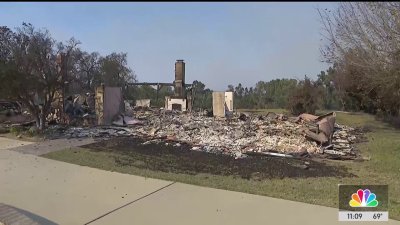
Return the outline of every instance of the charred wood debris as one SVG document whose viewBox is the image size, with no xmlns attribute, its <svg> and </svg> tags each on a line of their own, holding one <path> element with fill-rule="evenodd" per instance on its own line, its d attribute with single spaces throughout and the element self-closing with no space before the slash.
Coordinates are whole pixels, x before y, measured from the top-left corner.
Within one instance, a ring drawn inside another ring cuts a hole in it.
<svg viewBox="0 0 400 225">
<path fill-rule="evenodd" d="M 268 113 L 264 115 L 259 115 L 248 113 L 235 113 L 228 115 L 224 118 L 215 118 L 208 111 L 184 112 L 145 107 L 128 107 L 125 113 L 116 116 L 112 126 L 68 126 L 54 125 L 50 127 L 52 135 L 70 138 L 81 138 L 90 137 L 102 139 L 117 137 L 139 137 L 146 140 L 143 145 L 151 143 L 163 143 L 167 145 L 179 146 L 183 144 L 189 145 L 192 150 L 220 154 L 227 154 L 237 159 L 249 156 L 272 156 L 294 158 L 314 157 L 331 159 L 350 160 L 360 158 L 354 143 L 365 141 L 362 130 L 338 124 L 335 121 L 336 114 L 334 112 L 321 116 L 316 116 L 308 114 L 303 114 L 297 117 L 289 117 L 283 114 Z"/>
<path fill-rule="evenodd" d="M 126 112 L 116 116 L 112 126 L 102 126 L 78 124 L 71 125 L 49 124 L 51 138 L 65 137 L 70 138 L 80 138 L 89 137 L 98 138 L 127 137 L 132 136 L 146 139 L 143 145 L 151 143 L 163 143 L 178 146 L 185 144 L 190 146 L 192 150 L 229 155 L 237 159 L 249 156 L 273 156 L 294 158 L 313 157 L 347 160 L 356 159 L 360 157 L 354 144 L 366 140 L 362 129 L 341 125 L 335 122 L 336 115 L 334 112 L 320 116 L 316 116 L 309 114 L 303 114 L 297 117 L 289 117 L 283 114 L 278 114 L 270 112 L 265 115 L 260 115 L 248 113 L 235 113 L 228 115 L 224 118 L 214 118 L 210 112 L 204 111 L 192 113 L 145 107 L 131 107 L 126 103 Z M 8 126 L 33 126 L 34 122 L 30 121 L 13 124 L 8 121 L 2 122 Z M 19 109 L 9 102 L 2 102 L 9 112 L 11 108 L 18 111 Z"/>
</svg>

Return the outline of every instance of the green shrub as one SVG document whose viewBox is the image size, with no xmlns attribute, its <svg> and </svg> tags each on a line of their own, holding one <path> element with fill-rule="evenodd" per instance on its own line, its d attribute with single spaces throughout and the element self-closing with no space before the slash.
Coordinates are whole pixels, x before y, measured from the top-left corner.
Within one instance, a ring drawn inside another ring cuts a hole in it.
<svg viewBox="0 0 400 225">
<path fill-rule="evenodd" d="M 37 135 L 38 133 L 38 128 L 35 126 L 33 126 L 29 128 L 27 132 L 29 136 L 32 136 L 30 137 Z"/>
<path fill-rule="evenodd" d="M 21 134 L 20 133 L 24 130 L 22 128 L 17 126 L 14 126 L 9 129 L 10 133 L 14 134 L 15 135 Z"/>
<path fill-rule="evenodd" d="M 312 81 L 306 76 L 304 80 L 300 81 L 297 87 L 292 90 L 289 96 L 287 105 L 287 109 L 294 115 L 298 115 L 304 113 L 315 114 L 316 110 L 318 109 L 322 99 L 322 95 L 321 91 L 318 87 L 314 81 Z"/>
</svg>

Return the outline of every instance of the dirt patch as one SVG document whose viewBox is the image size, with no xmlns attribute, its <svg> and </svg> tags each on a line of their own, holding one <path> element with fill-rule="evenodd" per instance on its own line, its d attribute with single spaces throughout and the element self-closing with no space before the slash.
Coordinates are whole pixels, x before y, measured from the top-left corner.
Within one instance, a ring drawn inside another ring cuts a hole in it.
<svg viewBox="0 0 400 225">
<path fill-rule="evenodd" d="M 191 174 L 206 173 L 217 175 L 231 176 L 259 180 L 273 178 L 283 178 L 288 177 L 295 178 L 318 177 L 339 177 L 354 176 L 347 172 L 346 167 L 337 167 L 329 166 L 321 162 L 317 162 L 309 159 L 293 159 L 274 157 L 249 157 L 238 159 L 225 155 L 192 150 L 190 146 L 183 144 L 177 144 L 173 142 L 143 144 L 145 140 L 138 138 L 132 138 L 118 137 L 112 139 L 83 146 L 82 147 L 90 149 L 93 151 L 103 151 L 117 153 L 113 155 L 116 164 L 122 167 L 127 166 L 131 166 L 139 168 L 165 172 Z"/>
</svg>

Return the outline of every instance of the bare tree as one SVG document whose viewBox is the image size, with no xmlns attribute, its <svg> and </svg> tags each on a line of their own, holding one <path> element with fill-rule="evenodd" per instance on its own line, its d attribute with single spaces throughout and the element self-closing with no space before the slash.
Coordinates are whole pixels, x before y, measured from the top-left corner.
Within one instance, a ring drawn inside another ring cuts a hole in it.
<svg viewBox="0 0 400 225">
<path fill-rule="evenodd" d="M 327 43 L 321 50 L 324 57 L 327 62 L 334 63 L 340 68 L 342 75 L 347 74 L 348 79 L 356 80 L 358 85 L 353 86 L 351 84 L 345 92 L 356 92 L 361 95 L 362 101 L 372 101 L 375 108 L 379 108 L 393 115 L 399 113 L 400 109 L 400 102 L 394 100 L 400 98 L 400 77 L 399 73 L 400 65 L 400 2 L 341 2 L 335 12 L 330 12 L 326 10 L 318 10 L 323 27 L 323 34 Z"/>
</svg>

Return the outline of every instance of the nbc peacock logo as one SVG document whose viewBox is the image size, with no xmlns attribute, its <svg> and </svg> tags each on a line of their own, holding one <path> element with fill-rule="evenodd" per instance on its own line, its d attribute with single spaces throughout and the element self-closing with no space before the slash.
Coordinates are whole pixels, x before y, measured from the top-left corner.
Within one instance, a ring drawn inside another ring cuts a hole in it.
<svg viewBox="0 0 400 225">
<path fill-rule="evenodd" d="M 378 202 L 376 199 L 376 195 L 368 190 L 370 189 L 366 189 L 364 190 L 360 189 L 356 192 L 358 193 L 353 193 L 351 197 L 352 198 L 349 202 L 349 205 L 352 207 L 376 207 L 378 206 Z"/>
</svg>

